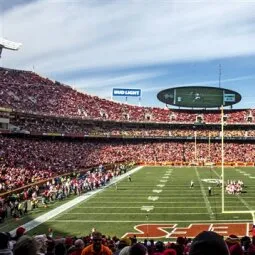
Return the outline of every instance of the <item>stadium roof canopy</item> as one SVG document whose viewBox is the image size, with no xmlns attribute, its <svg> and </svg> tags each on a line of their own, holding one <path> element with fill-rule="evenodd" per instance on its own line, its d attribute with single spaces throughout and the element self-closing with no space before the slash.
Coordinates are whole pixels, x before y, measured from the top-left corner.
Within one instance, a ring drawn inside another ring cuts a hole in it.
<svg viewBox="0 0 255 255">
<path fill-rule="evenodd" d="M 12 50 L 17 50 L 23 45 L 20 43 L 14 42 L 1 38 L 0 39 L 0 47 L 5 49 Z"/>
</svg>

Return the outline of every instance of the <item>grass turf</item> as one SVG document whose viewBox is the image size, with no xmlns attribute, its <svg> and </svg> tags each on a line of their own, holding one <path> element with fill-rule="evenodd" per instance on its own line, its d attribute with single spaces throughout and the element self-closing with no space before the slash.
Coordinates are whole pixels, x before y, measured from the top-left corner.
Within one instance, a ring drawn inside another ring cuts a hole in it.
<svg viewBox="0 0 255 255">
<path fill-rule="evenodd" d="M 211 169 L 206 167 L 145 167 L 131 176 L 133 181 L 129 182 L 127 178 L 119 182 L 117 191 L 114 184 L 107 188 L 102 192 L 83 202 L 32 230 L 30 234 L 41 233 L 46 233 L 49 227 L 54 230 L 55 236 L 61 235 L 74 235 L 79 236 L 88 234 L 94 226 L 104 234 L 114 236 L 114 235 L 121 236 L 128 232 L 133 232 L 134 225 L 152 223 L 176 223 L 179 227 L 183 226 L 187 226 L 191 223 L 216 222 L 252 222 L 251 214 L 241 214 L 237 213 L 229 214 L 221 214 L 221 188 L 212 183 L 208 183 L 203 179 L 215 179 L 220 177 L 222 169 L 216 168 Z M 225 195 L 225 210 L 237 211 L 244 210 L 248 211 L 255 210 L 255 200 L 253 200 L 255 193 L 255 168 L 225 168 L 225 179 L 236 180 L 240 179 L 244 181 L 247 193 L 243 193 L 239 195 Z M 1 231 L 6 231 L 31 219 L 44 212 L 42 207 L 41 211 L 32 213 L 14 225 L 11 221 L 0 227 Z M 212 196 L 208 196 L 208 186 L 212 186 Z M 190 189 L 190 181 L 194 180 L 194 187 Z M 147 205 L 148 212 L 145 210 Z"/>
</svg>

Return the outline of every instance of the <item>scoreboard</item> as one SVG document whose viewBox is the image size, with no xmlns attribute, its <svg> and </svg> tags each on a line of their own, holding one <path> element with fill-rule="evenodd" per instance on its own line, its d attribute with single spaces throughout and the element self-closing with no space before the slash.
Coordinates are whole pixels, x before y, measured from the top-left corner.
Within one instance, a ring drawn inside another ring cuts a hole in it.
<svg viewBox="0 0 255 255">
<path fill-rule="evenodd" d="M 182 87 L 171 88 L 158 92 L 157 98 L 163 103 L 171 105 L 180 107 L 203 108 L 213 108 L 222 106 L 229 106 L 238 103 L 241 99 L 241 95 L 237 92 L 227 89 L 214 87 L 196 86 L 186 86 Z"/>
</svg>

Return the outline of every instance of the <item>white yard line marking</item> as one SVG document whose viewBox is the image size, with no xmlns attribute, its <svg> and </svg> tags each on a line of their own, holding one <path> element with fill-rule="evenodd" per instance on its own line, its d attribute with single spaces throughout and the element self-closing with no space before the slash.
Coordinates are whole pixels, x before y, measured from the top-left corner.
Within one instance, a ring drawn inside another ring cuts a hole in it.
<svg viewBox="0 0 255 255">
<path fill-rule="evenodd" d="M 158 184 L 157 187 L 161 187 L 161 188 L 165 186 L 165 184 Z"/>
<path fill-rule="evenodd" d="M 79 206 L 75 208 L 85 209 L 83 208 L 89 209 L 130 209 L 128 208 L 133 209 L 140 209 L 141 207 L 142 206 L 133 207 L 127 206 L 129 207 L 119 207 L 121 206 L 113 207 L 95 207 L 91 206 L 88 208 L 88 206 L 83 206 L 85 207 Z M 176 207 L 176 206 L 172 208 L 168 206 L 164 207 L 158 207 L 157 205 L 156 209 L 187 209 L 187 206 L 181 207 Z M 189 206 L 188 209 L 192 208 L 193 209 L 205 209 L 205 207 L 204 206 L 198 207 L 193 207 Z M 236 207 L 240 209 L 240 206 L 230 206 L 232 207 Z M 216 206 L 216 208 L 221 208 L 221 206 Z M 145 203 L 147 203 L 146 201 Z M 150 201 L 149 203 L 151 203 Z M 155 203 L 157 203 L 156 201 Z"/>
<path fill-rule="evenodd" d="M 142 206 L 141 209 L 143 211 L 147 211 L 148 212 L 154 209 L 154 206 Z"/>
<path fill-rule="evenodd" d="M 143 220 L 102 220 L 61 220 L 49 220 L 49 222 L 66 223 L 80 223 L 84 222 L 91 223 L 95 222 L 106 223 L 142 223 L 145 221 Z M 179 223 L 181 222 L 185 223 L 187 222 L 194 223 L 212 223 L 210 222 L 214 223 L 223 222 L 223 223 L 227 222 L 231 222 L 244 223 L 250 222 L 250 217 L 249 219 L 237 220 L 226 220 L 228 219 L 222 220 L 182 220 L 178 220 L 178 224 Z M 153 221 L 147 221 L 145 222 L 152 223 L 173 223 L 171 222 L 176 223 L 177 221 L 177 220 L 172 220 L 165 221 L 155 220 Z"/>
<path fill-rule="evenodd" d="M 116 203 L 121 204 L 136 204 L 149 203 L 151 202 L 134 202 L 120 201 Z M 179 204 L 177 203 L 183 204 L 183 201 L 173 201 L 169 202 L 165 201 L 166 202 L 156 202 L 154 203 L 170 204 Z M 204 204 L 204 201 L 195 201 L 197 202 L 191 201 L 185 201 L 185 204 Z M 88 205 L 95 204 L 102 204 L 102 200 L 101 202 L 88 202 Z M 113 204 L 113 202 L 108 201 L 104 201 L 104 204 L 110 203 L 108 204 Z M 236 203 L 236 201 L 230 201 L 227 203 L 231 204 L 232 203 Z"/>
<path fill-rule="evenodd" d="M 161 190 L 157 190 L 155 189 L 151 192 L 156 193 L 161 193 L 163 191 Z"/>
<path fill-rule="evenodd" d="M 98 212 L 90 212 L 92 213 L 84 212 L 70 212 L 62 214 L 63 216 L 66 215 L 105 215 L 106 213 L 104 212 L 96 213 Z M 144 215 L 144 213 L 140 213 L 136 212 L 135 213 L 123 212 L 111 212 L 106 214 L 109 215 Z M 157 213 L 149 213 L 152 215 L 180 215 L 180 213 L 181 212 L 174 212 L 164 213 L 161 212 Z M 192 212 L 182 212 L 181 214 L 184 215 L 208 215 L 208 213 Z"/>
<path fill-rule="evenodd" d="M 149 196 L 148 199 L 149 200 L 155 201 L 159 199 L 159 197 L 157 196 Z"/>
<path fill-rule="evenodd" d="M 132 174 L 143 168 L 143 166 L 139 166 L 122 175 L 117 177 L 114 179 L 108 184 L 102 188 L 89 192 L 86 193 L 52 210 L 28 222 L 22 226 L 26 228 L 26 232 L 53 218 L 57 216 L 63 212 L 71 208 L 84 201 L 89 199 L 97 194 L 102 192 L 106 188 L 115 183 L 121 180 L 126 178 L 129 174 Z M 10 231 L 11 235 L 15 234 L 16 230 L 15 228 L 14 230 Z"/>
<path fill-rule="evenodd" d="M 211 220 L 215 220 L 215 216 L 213 212 L 209 201 L 207 196 L 202 182 L 200 176 L 196 167 L 195 166 L 195 170 L 197 177 L 200 187 L 203 197 L 207 210 Z"/>
</svg>

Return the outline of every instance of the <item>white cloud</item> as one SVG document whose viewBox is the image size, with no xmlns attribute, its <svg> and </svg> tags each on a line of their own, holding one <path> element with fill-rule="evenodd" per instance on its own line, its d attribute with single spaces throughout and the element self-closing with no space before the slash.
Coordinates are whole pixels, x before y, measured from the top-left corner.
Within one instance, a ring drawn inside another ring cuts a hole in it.
<svg viewBox="0 0 255 255">
<path fill-rule="evenodd" d="M 224 1 L 150 1 L 108 1 L 103 4 L 99 1 L 94 2 L 88 1 L 59 1 L 42 0 L 23 6 L 19 6 L 5 13 L 1 20 L 0 26 L 4 27 L 4 36 L 11 40 L 23 42 L 23 47 L 17 54 L 3 52 L 4 66 L 30 69 L 34 64 L 39 71 L 45 74 L 60 71 L 66 72 L 81 69 L 130 67 L 160 63 L 170 63 L 199 60 L 207 60 L 215 58 L 255 54 L 255 37 L 253 20 L 255 11 L 255 6 L 254 2 Z"/>
<path fill-rule="evenodd" d="M 165 74 L 164 72 L 143 72 L 141 73 L 135 73 L 123 75 L 116 76 L 110 75 L 112 76 L 97 76 L 93 78 L 87 78 L 75 79 L 67 80 L 66 83 L 71 84 L 75 84 L 77 87 L 85 89 L 94 88 L 103 88 L 108 87 L 107 89 L 112 86 L 122 87 L 127 85 L 128 87 L 132 86 L 132 83 L 137 83 L 137 82 L 146 80 L 154 78 L 161 76 Z"/>
<path fill-rule="evenodd" d="M 190 86 L 218 86 L 219 82 L 219 80 L 206 80 L 202 81 L 189 83 L 173 84 L 166 84 L 163 86 L 162 87 L 162 83 L 160 87 L 159 86 L 155 87 L 156 86 L 151 86 L 148 83 L 143 85 L 141 84 L 137 84 L 141 87 L 145 87 L 143 90 L 143 92 L 152 92 L 161 90 L 166 89 L 170 87 Z M 233 82 L 248 80 L 251 80 L 255 78 L 254 74 L 249 76 L 245 76 L 230 78 L 221 80 L 221 84 L 224 84 L 224 88 L 228 88 L 227 84 L 230 83 L 231 83 L 231 88 L 228 89 L 233 89 Z"/>
</svg>

